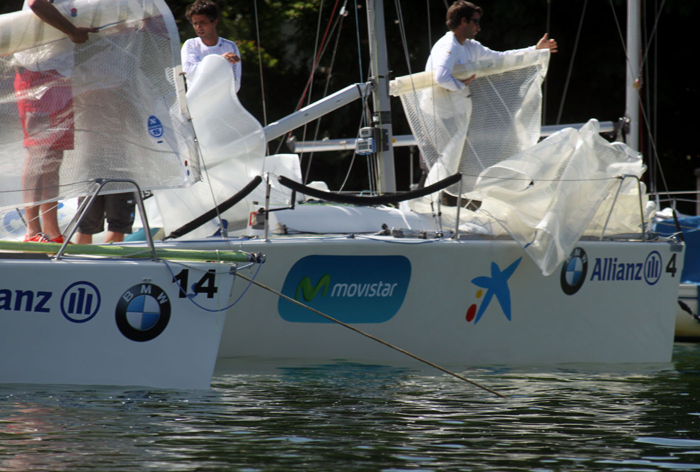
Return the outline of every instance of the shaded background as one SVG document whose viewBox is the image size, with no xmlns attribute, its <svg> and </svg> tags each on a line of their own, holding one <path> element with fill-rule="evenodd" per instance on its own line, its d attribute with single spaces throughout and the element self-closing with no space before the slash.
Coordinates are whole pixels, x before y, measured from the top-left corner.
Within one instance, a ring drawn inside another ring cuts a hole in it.
<svg viewBox="0 0 700 472">
<path fill-rule="evenodd" d="M 296 111 L 313 68 L 314 57 L 324 36 L 324 50 L 302 105 L 356 82 L 368 80 L 369 64 L 365 0 L 221 0 L 222 15 L 218 29 L 219 35 L 235 41 L 241 50 L 244 68 L 240 101 L 263 125 Z M 544 124 L 580 123 L 592 118 L 611 122 L 624 115 L 626 1 L 620 0 L 484 0 L 477 2 L 485 11 L 478 40 L 492 49 L 503 50 L 534 45 L 546 30 L 559 44 L 559 54 L 553 55 L 545 88 Z M 669 190 L 695 189 L 694 169 L 700 167 L 700 150 L 692 130 L 698 121 L 692 114 L 699 104 L 697 79 L 689 71 L 699 45 L 694 29 L 700 16 L 700 2 L 679 0 L 643 0 L 643 69 L 641 94 L 644 101 L 641 150 L 651 168 L 644 178 L 649 185 L 654 175 L 659 190 L 667 189 L 659 172 L 663 172 Z M 384 0 L 391 75 L 399 76 L 423 70 L 432 44 L 445 33 L 446 0 Z M 325 180 L 331 189 L 339 189 L 349 172 L 346 190 L 368 189 L 366 159 L 357 157 L 351 168 L 352 152 L 302 155 L 302 168 L 310 180 Z M 359 102 L 324 117 L 319 126 L 315 123 L 293 133 L 298 140 L 356 137 L 363 113 Z M 397 188 L 406 191 L 411 183 L 410 166 L 415 183 L 421 173 L 417 162 L 407 147 L 396 149 Z M 182 41 L 195 36 L 184 15 L 190 0 L 166 0 L 177 19 Z M 394 134 L 411 134 L 397 99 L 392 99 Z M 4 0 L 0 14 L 21 9 L 22 0 Z M 280 140 L 270 143 L 270 153 L 289 151 Z M 695 204 L 679 204 L 681 212 L 695 213 Z M 406 45 L 402 43 L 400 16 L 405 27 Z"/>
</svg>

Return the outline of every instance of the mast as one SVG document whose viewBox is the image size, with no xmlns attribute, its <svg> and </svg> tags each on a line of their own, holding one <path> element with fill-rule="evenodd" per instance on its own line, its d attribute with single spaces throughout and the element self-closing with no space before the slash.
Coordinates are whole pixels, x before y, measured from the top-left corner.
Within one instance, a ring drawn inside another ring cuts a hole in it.
<svg viewBox="0 0 700 472">
<path fill-rule="evenodd" d="M 377 154 L 379 162 L 379 193 L 396 193 L 396 188 L 392 140 L 391 113 L 389 90 L 388 67 L 383 0 L 367 0 L 368 27 L 370 43 L 370 51 L 371 73 L 376 84 L 373 93 L 373 123 L 380 131 L 377 145 Z"/>
<path fill-rule="evenodd" d="M 629 131 L 627 137 L 627 144 L 636 151 L 639 151 L 639 101 L 640 93 L 639 89 L 641 84 L 637 79 L 641 81 L 640 72 L 640 53 L 641 49 L 640 24 L 640 0 L 628 0 L 627 5 L 627 45 L 628 65 L 626 77 L 626 110 L 625 115 L 629 120 Z"/>
</svg>

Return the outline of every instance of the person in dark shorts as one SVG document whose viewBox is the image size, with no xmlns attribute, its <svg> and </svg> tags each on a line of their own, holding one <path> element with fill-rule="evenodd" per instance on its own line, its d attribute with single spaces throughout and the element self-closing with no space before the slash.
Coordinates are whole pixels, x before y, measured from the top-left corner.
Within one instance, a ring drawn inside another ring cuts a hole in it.
<svg viewBox="0 0 700 472">
<path fill-rule="evenodd" d="M 106 218 L 108 224 L 105 239 L 105 243 L 124 241 L 125 234 L 130 234 L 134 223 L 135 197 L 132 192 L 125 193 L 98 195 L 79 224 L 76 239 L 77 244 L 92 244 L 92 235 L 104 232 L 104 223 Z"/>
</svg>

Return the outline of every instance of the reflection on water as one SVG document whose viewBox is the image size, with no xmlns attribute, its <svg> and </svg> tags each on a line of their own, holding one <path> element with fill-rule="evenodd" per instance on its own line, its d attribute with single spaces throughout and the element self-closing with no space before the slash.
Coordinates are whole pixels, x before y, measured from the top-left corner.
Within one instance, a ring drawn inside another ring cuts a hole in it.
<svg viewBox="0 0 700 472">
<path fill-rule="evenodd" d="M 510 397 L 504 401 L 454 378 L 413 366 L 371 366 L 337 362 L 332 364 L 256 362 L 236 359 L 218 366 L 212 391 L 167 391 L 96 388 L 0 386 L 0 470 L 72 470 L 83 468 L 106 470 L 146 468 L 170 470 L 500 470 L 610 470 L 619 471 L 700 470 L 700 405 L 699 401 L 700 345 L 676 345 L 673 365 L 568 366 L 564 368 L 478 369 L 459 372 Z"/>
</svg>

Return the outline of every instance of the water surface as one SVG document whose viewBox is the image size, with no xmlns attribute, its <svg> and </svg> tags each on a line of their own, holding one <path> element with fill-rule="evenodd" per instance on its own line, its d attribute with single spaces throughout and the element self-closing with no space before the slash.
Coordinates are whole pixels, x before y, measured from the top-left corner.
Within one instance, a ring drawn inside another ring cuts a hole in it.
<svg viewBox="0 0 700 472">
<path fill-rule="evenodd" d="M 677 344 L 672 364 L 501 368 L 463 370 L 459 372 L 508 396 L 503 400 L 451 377 L 414 365 L 402 367 L 364 365 L 341 362 L 278 365 L 270 362 L 232 361 L 218 366 L 211 391 L 185 391 L 45 386 L 0 386 L 0 470 L 131 470 L 135 469 L 186 470 L 376 470 L 380 471 L 419 470 L 585 470 L 644 471 L 700 469 L 700 346 Z"/>
</svg>

